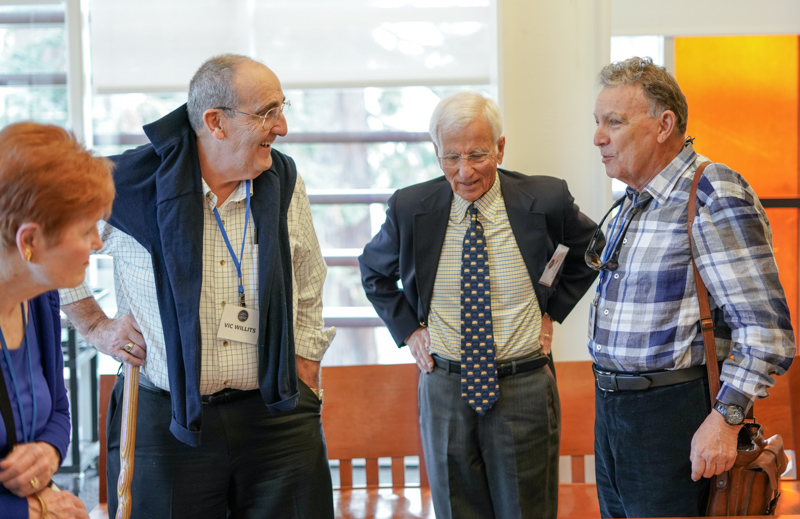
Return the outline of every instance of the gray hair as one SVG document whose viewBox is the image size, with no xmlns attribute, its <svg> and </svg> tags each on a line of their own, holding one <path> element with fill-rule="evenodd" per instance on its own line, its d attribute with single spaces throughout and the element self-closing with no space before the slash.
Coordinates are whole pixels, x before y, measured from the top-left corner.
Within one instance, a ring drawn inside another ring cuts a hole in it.
<svg viewBox="0 0 800 519">
<path fill-rule="evenodd" d="M 656 117 L 666 110 L 670 110 L 676 115 L 676 126 L 681 135 L 685 135 L 688 121 L 688 105 L 686 99 L 674 77 L 662 67 L 655 65 L 650 57 L 633 57 L 624 61 L 612 63 L 603 68 L 599 75 L 599 84 L 604 87 L 614 87 L 629 84 L 640 84 L 646 97 L 650 102 L 649 117 Z"/>
<path fill-rule="evenodd" d="M 429 126 L 429 133 L 435 145 L 439 148 L 441 135 L 445 133 L 453 133 L 463 130 L 482 115 L 491 128 L 493 143 L 497 142 L 503 135 L 503 123 L 499 107 L 493 100 L 475 92 L 464 91 L 453 94 L 442 99 L 432 113 Z"/>
<path fill-rule="evenodd" d="M 188 102 L 187 106 L 191 125 L 196 132 L 204 128 L 203 114 L 206 110 L 221 106 L 233 108 L 239 104 L 234 84 L 237 70 L 242 63 L 255 61 L 246 56 L 234 54 L 223 54 L 209 59 L 203 63 L 194 75 L 189 86 Z"/>
</svg>

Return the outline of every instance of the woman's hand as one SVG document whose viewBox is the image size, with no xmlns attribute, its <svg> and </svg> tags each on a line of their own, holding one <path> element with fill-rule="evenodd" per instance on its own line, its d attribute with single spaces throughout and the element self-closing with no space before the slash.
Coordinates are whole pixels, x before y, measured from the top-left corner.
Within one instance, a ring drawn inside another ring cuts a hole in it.
<svg viewBox="0 0 800 519">
<path fill-rule="evenodd" d="M 39 492 L 38 497 L 34 495 L 28 496 L 29 519 L 40 519 L 44 516 L 41 501 L 40 503 L 39 498 L 43 500 L 47 510 L 47 519 L 88 519 L 89 516 L 84 505 L 78 497 L 66 491 L 60 491 L 54 490 L 48 487 Z"/>
<path fill-rule="evenodd" d="M 34 442 L 15 445 L 10 454 L 0 462 L 0 484 L 14 494 L 20 497 L 30 496 L 46 487 L 60 465 L 60 457 L 58 452 L 51 444 L 44 442 Z"/>
</svg>

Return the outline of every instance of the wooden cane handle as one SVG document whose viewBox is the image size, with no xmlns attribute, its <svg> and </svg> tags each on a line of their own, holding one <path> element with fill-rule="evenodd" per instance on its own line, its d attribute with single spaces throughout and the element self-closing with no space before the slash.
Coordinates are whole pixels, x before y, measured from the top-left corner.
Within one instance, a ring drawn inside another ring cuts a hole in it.
<svg viewBox="0 0 800 519">
<path fill-rule="evenodd" d="M 125 381 L 123 401 L 123 412 L 120 437 L 120 470 L 117 489 L 118 503 L 116 519 L 129 519 L 131 512 L 131 488 L 134 466 L 134 457 L 137 417 L 139 380 L 139 367 L 125 364 Z"/>
</svg>

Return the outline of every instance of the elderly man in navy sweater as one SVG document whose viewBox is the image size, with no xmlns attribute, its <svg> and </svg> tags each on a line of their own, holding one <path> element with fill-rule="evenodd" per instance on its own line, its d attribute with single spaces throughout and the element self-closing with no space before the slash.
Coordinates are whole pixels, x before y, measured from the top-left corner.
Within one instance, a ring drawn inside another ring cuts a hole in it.
<svg viewBox="0 0 800 519">
<path fill-rule="evenodd" d="M 134 517 L 225 517 L 332 518 L 332 489 L 321 422 L 320 361 L 336 331 L 322 329 L 321 298 L 326 271 L 312 223 L 305 188 L 292 159 L 272 148 L 274 140 L 288 131 L 283 111 L 288 104 L 276 75 L 265 66 L 244 56 L 222 55 L 204 62 L 190 83 L 188 103 L 144 128 L 151 143 L 116 157 L 115 182 L 119 194 L 110 220 L 101 225 L 102 253 L 113 255 L 119 317 L 107 319 L 87 290 L 64 293 L 64 310 L 79 330 L 98 349 L 132 365 L 141 366 L 132 513 Z M 118 379 L 110 405 L 108 482 L 112 489 L 119 471 L 118 455 L 123 377 Z M 109 511 L 113 516 L 117 493 L 109 490 Z"/>
</svg>

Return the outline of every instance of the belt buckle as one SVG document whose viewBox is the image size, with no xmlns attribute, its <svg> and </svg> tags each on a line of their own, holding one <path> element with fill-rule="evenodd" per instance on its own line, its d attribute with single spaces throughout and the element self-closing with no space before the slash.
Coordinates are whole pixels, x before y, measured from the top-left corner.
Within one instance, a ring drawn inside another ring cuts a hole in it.
<svg viewBox="0 0 800 519">
<path fill-rule="evenodd" d="M 496 373 L 498 378 L 503 377 L 510 376 L 516 374 L 517 366 L 517 362 L 514 360 L 508 362 L 502 363 L 496 363 Z"/>
<path fill-rule="evenodd" d="M 222 403 L 227 403 L 229 400 L 233 390 L 228 388 L 221 390 L 216 393 L 206 396 L 207 401 L 201 403 L 208 405 L 216 405 Z M 200 400 L 202 401 L 202 396 Z"/>
<path fill-rule="evenodd" d="M 617 383 L 617 374 L 612 372 L 606 371 L 595 370 L 596 375 L 598 375 L 597 379 L 597 383 L 598 387 L 601 391 L 613 393 L 619 391 Z M 610 377 L 612 383 L 613 389 L 607 389 L 601 386 L 599 376 L 601 375 L 605 377 Z"/>
</svg>

